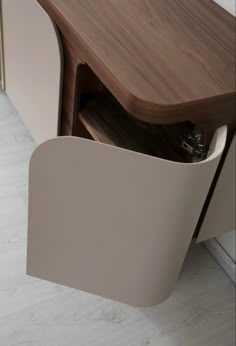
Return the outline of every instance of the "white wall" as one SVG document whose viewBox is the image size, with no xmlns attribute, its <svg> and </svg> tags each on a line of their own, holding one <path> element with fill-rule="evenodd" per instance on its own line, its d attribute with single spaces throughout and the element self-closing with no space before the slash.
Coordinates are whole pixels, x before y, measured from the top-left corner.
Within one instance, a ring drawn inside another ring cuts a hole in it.
<svg viewBox="0 0 236 346">
<path fill-rule="evenodd" d="M 2 40 L 2 18 L 1 11 L 2 13 L 1 8 L 1 0 L 0 1 L 0 89 L 3 83 L 2 78 L 3 80 L 3 64 L 2 66 L 3 61 L 1 60 L 3 60 L 2 55 L 3 55 Z"/>
<path fill-rule="evenodd" d="M 234 0 L 212 0 L 214 1 L 218 4 L 224 8 L 229 12 L 235 16 L 236 11 L 235 6 L 236 8 L 236 1 Z"/>
</svg>

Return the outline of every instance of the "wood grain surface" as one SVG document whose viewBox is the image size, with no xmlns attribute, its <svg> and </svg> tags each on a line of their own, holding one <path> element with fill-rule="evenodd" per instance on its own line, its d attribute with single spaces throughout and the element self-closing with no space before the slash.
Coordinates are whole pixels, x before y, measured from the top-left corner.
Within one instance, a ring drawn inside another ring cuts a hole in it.
<svg viewBox="0 0 236 346">
<path fill-rule="evenodd" d="M 38 0 L 53 18 L 62 32 L 70 43 L 75 55 L 79 54 L 90 67 L 124 107 L 129 112 L 140 119 L 152 122 L 173 122 L 198 117 L 215 116 L 219 107 L 224 108 L 233 100 L 235 92 L 235 26 L 234 17 L 210 0 L 119 0 Z"/>
</svg>

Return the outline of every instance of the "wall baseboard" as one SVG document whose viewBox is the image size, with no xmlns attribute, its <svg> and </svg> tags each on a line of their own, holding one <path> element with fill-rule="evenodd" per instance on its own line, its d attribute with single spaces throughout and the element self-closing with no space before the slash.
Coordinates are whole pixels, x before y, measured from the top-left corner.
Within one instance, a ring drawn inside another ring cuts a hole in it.
<svg viewBox="0 0 236 346">
<path fill-rule="evenodd" d="M 209 251 L 219 264 L 232 280 L 235 284 L 236 282 L 236 264 L 223 248 L 217 241 L 215 238 L 214 238 L 204 242 L 204 244 Z"/>
</svg>

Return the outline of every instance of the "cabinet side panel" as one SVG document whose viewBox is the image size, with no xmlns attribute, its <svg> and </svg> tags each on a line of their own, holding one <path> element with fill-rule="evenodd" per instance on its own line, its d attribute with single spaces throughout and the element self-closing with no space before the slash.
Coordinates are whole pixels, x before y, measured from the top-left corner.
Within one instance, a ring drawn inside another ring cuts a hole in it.
<svg viewBox="0 0 236 346">
<path fill-rule="evenodd" d="M 57 136 L 59 121 L 61 82 L 62 58 L 60 43 L 56 29 L 51 20 L 44 10 L 39 5 L 36 0 L 2 0 L 4 54 L 6 91 L 12 102 L 21 116 L 36 142 L 40 143 L 46 140 Z"/>
<path fill-rule="evenodd" d="M 205 217 L 198 238 L 198 242 L 206 240 L 220 235 L 226 232 L 231 231 L 235 229 L 235 214 L 236 210 L 235 197 L 235 178 L 236 174 L 235 167 L 235 157 L 236 153 L 235 151 L 236 141 L 235 136 L 232 142 L 219 178 L 213 195 Z"/>
</svg>

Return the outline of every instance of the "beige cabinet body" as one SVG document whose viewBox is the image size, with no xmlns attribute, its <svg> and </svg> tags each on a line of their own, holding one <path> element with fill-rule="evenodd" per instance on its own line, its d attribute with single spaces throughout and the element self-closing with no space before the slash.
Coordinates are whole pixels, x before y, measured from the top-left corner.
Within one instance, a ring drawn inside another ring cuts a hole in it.
<svg viewBox="0 0 236 346">
<path fill-rule="evenodd" d="M 202 225 L 201 230 L 198 237 L 198 241 L 203 241 L 214 237 L 219 236 L 226 232 L 229 232 L 236 229 L 235 222 L 236 205 L 235 200 L 235 194 L 236 188 L 235 184 L 236 174 L 235 166 L 236 148 L 236 141 L 235 136 L 229 150 L 223 167 L 215 189 L 210 203 Z M 232 238 L 234 242 L 235 238 Z"/>
<path fill-rule="evenodd" d="M 29 213 L 29 228 L 27 270 L 28 274 L 139 306 L 148 306 L 158 304 L 168 297 L 173 290 L 179 273 L 225 145 L 226 127 L 221 128 L 217 131 L 213 140 L 209 157 L 203 162 L 196 164 L 177 163 L 75 137 L 57 138 L 60 121 L 60 99 L 63 61 L 60 40 L 54 24 L 36 0 L 2 0 L 3 27 L 3 45 L 1 63 L 4 63 L 5 89 L 36 142 L 40 144 L 33 155 L 30 168 Z M 206 221 L 199 235 L 199 242 L 216 234 L 210 234 Z"/>
</svg>

